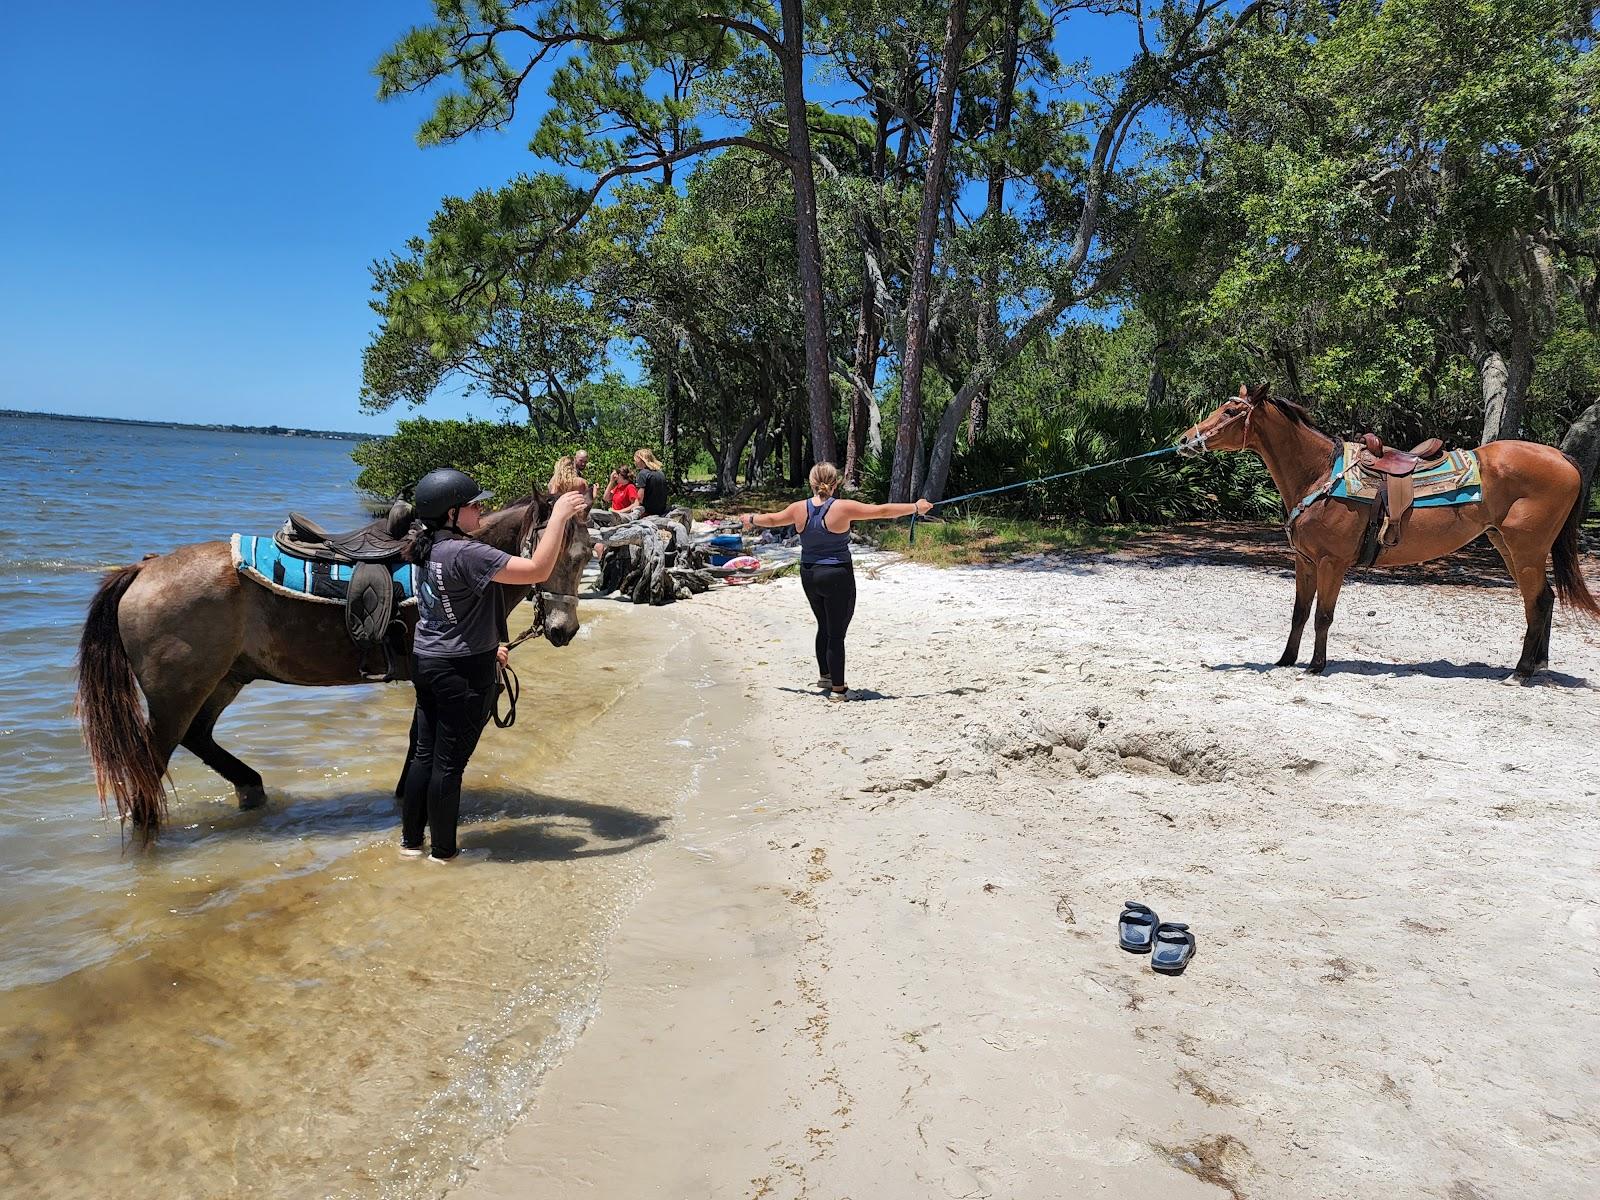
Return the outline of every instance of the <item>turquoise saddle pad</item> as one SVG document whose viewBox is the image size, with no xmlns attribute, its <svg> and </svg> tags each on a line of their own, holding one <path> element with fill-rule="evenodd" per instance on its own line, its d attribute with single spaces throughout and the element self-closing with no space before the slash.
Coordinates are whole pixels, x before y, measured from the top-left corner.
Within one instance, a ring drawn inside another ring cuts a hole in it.
<svg viewBox="0 0 1600 1200">
<path fill-rule="evenodd" d="M 342 604 L 346 599 L 353 566 L 301 559 L 284 551 L 271 536 L 233 534 L 231 541 L 234 564 L 238 570 L 275 591 L 316 602 Z M 404 603 L 415 603 L 415 566 L 403 563 L 391 568 L 391 575 L 401 591 Z"/>
<path fill-rule="evenodd" d="M 1412 476 L 1415 495 L 1412 506 L 1416 508 L 1452 506 L 1476 502 L 1482 499 L 1481 475 L 1476 454 L 1473 450 L 1452 450 L 1435 465 L 1415 471 Z M 1333 486 L 1327 495 L 1368 503 L 1376 499 L 1380 478 L 1364 471 L 1355 463 L 1355 444 L 1347 442 L 1342 444 L 1332 469 Z"/>
</svg>

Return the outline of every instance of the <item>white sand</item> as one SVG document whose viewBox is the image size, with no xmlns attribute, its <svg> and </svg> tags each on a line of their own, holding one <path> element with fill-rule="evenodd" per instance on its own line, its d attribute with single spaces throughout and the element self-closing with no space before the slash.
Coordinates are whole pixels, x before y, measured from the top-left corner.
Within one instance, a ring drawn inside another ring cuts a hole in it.
<svg viewBox="0 0 1600 1200">
<path fill-rule="evenodd" d="M 849 674 L 871 699 L 831 706 L 812 692 L 811 625 L 797 581 L 718 591 L 662 613 L 702 628 L 713 674 L 748 700 L 739 726 L 704 730 L 712 760 L 695 798 L 651 863 L 657 882 L 619 932 L 600 1015 L 460 1196 L 846 1198 L 1141 1196 L 1587 1198 L 1600 1194 L 1600 635 L 1558 611 L 1550 682 L 1530 689 L 1499 685 L 1521 644 L 1521 610 L 1513 592 L 1352 582 L 1343 593 L 1326 678 L 1262 668 L 1280 653 L 1293 588 L 1287 576 L 1257 569 L 1113 558 L 942 572 L 898 563 L 862 579 Z M 1197 932 L 1200 953 L 1185 976 L 1167 980 L 1116 947 L 1114 925 L 1123 898 L 1138 898 Z"/>
</svg>

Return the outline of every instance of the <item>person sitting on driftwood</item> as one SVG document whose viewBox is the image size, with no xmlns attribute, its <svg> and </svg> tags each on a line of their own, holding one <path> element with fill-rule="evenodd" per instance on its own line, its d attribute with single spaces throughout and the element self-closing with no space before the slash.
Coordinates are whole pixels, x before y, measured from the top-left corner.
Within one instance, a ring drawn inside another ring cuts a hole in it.
<svg viewBox="0 0 1600 1200">
<path fill-rule="evenodd" d="M 643 514 L 647 516 L 665 516 L 669 510 L 668 483 L 660 461 L 650 449 L 642 448 L 635 451 L 634 458 Z"/>
<path fill-rule="evenodd" d="M 604 495 L 604 502 L 611 511 L 625 513 L 637 507 L 640 502 L 640 492 L 634 481 L 633 468 L 624 466 L 611 472 Z"/>
<path fill-rule="evenodd" d="M 743 529 L 792 527 L 801 537 L 801 583 L 817 624 L 815 649 L 819 672 L 818 687 L 827 689 L 828 699 L 839 702 L 850 698 L 845 675 L 845 637 L 854 613 L 856 592 L 849 536 L 852 523 L 927 514 L 934 507 L 926 499 L 910 503 L 869 504 L 835 497 L 840 475 L 833 463 L 821 462 L 811 469 L 808 480 L 813 496 L 772 513 L 744 514 L 739 518 Z"/>
<path fill-rule="evenodd" d="M 595 485 L 589 481 L 587 474 L 587 468 L 589 461 L 589 452 L 585 449 L 578 449 L 572 457 L 572 468 L 575 475 L 582 483 L 590 507 L 594 508 Z"/>
</svg>

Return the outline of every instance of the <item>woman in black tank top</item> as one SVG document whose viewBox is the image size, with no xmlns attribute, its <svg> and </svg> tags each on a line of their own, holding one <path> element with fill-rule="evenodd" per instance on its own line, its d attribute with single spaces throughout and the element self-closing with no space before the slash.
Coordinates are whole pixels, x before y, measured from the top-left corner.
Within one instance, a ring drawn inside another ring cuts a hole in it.
<svg viewBox="0 0 1600 1200">
<path fill-rule="evenodd" d="M 740 519 L 744 529 L 792 527 L 800 534 L 802 549 L 801 584 L 817 624 L 815 647 L 819 675 L 818 686 L 826 689 L 830 700 L 842 701 L 849 697 L 845 673 L 845 637 L 854 613 L 856 590 L 849 540 L 850 526 L 857 521 L 888 519 L 930 512 L 933 505 L 927 500 L 897 504 L 868 504 L 834 497 L 838 484 L 838 471 L 830 462 L 814 465 L 808 478 L 813 496 L 774 513 L 746 514 Z"/>
</svg>

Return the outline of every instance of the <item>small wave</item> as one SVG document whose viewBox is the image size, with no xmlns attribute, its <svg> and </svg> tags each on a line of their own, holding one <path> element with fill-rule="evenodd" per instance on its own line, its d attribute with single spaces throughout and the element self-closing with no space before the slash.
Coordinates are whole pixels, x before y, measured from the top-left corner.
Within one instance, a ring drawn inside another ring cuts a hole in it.
<svg viewBox="0 0 1600 1200">
<path fill-rule="evenodd" d="M 122 564 L 113 562 L 93 563 L 74 562 L 63 559 L 49 558 L 40 559 L 0 557 L 0 573 L 46 572 L 67 573 L 96 573 L 114 569 Z"/>
</svg>

